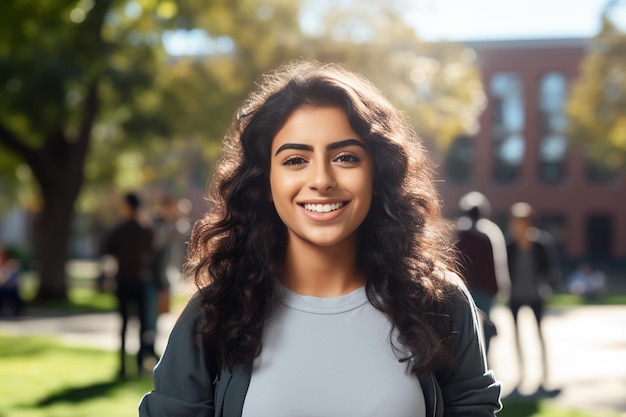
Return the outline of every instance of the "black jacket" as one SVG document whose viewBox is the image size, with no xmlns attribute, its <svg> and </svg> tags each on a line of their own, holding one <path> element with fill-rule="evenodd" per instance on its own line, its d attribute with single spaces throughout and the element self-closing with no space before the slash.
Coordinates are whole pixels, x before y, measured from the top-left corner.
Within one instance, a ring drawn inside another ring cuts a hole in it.
<svg viewBox="0 0 626 417">
<path fill-rule="evenodd" d="M 531 250 L 534 270 L 532 275 L 534 280 L 533 285 L 537 290 L 535 298 L 546 301 L 558 287 L 559 279 L 559 258 L 555 243 L 550 234 L 535 228 L 531 228 L 528 233 L 531 241 Z M 532 300 L 520 300 L 516 292 L 517 287 L 521 278 L 517 276 L 517 257 L 519 250 L 516 242 L 513 240 L 507 244 L 507 252 L 508 264 L 511 282 L 511 290 L 510 299 L 520 301 L 534 301 Z"/>
<path fill-rule="evenodd" d="M 143 397 L 139 407 L 139 416 L 144 417 L 240 417 L 251 376 L 252 367 L 249 363 L 238 366 L 231 370 L 223 369 L 218 377 L 210 374 L 205 355 L 202 351 L 202 342 L 197 330 L 199 316 L 193 299 L 181 315 L 170 336 L 166 350 L 155 370 L 155 389 Z M 480 341 L 475 307 L 464 286 L 454 300 L 454 344 L 457 366 L 418 375 L 425 400 L 427 416 L 442 417 L 493 417 L 500 408 L 500 385 L 486 368 L 483 348 Z"/>
</svg>

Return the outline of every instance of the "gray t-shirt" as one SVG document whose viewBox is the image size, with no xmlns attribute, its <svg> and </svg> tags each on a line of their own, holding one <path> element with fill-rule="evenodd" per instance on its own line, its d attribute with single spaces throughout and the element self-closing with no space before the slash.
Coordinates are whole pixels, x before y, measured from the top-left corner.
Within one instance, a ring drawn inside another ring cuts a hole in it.
<svg viewBox="0 0 626 417">
<path fill-rule="evenodd" d="M 425 417 L 424 397 L 417 377 L 407 371 L 406 362 L 400 363 L 391 345 L 390 334 L 391 324 L 387 317 L 368 302 L 364 287 L 343 296 L 334 298 L 321 298 L 299 295 L 285 288 L 282 302 L 268 321 L 264 332 L 262 353 L 254 362 L 252 377 L 243 408 L 242 417 Z M 395 345 L 399 346 L 394 336 Z"/>
</svg>

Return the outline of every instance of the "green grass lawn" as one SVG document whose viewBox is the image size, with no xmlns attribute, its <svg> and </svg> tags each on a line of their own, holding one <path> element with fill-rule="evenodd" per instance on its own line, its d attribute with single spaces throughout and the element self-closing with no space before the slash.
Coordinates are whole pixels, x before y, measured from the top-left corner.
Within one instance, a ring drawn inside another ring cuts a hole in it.
<svg viewBox="0 0 626 417">
<path fill-rule="evenodd" d="M 88 417 L 111 416 L 119 417 L 138 416 L 137 407 L 142 395 L 152 389 L 152 377 L 116 380 L 117 356 L 114 352 L 64 346 L 52 338 L 36 337 L 17 337 L 0 335 L 0 356 L 2 363 L 0 369 L 0 417 Z"/>
<path fill-rule="evenodd" d="M 142 395 L 152 389 L 153 385 L 151 377 L 116 380 L 117 360 L 116 353 L 93 349 L 69 347 L 60 343 L 53 338 L 35 337 L 19 337 L 0 335 L 0 356 L 2 363 L 0 374 L 0 417 L 94 417 L 109 416 L 122 417 L 138 415 L 137 407 Z M 504 400 L 504 408 L 497 416 L 502 417 L 612 417 L 609 415 L 565 409 L 551 405 L 547 400 L 534 400 L 514 401 Z"/>
<path fill-rule="evenodd" d="M 499 417 L 619 417 L 620 413 L 610 414 L 606 414 L 577 410 L 563 408 L 552 405 L 546 400 L 532 401 L 523 401 L 503 400 L 503 410 L 496 415 Z"/>
<path fill-rule="evenodd" d="M 615 293 L 617 294 L 608 294 L 590 298 L 587 298 L 570 294 L 556 294 L 549 300 L 549 306 L 553 308 L 558 308 L 588 305 L 626 305 L 626 294 Z"/>
<path fill-rule="evenodd" d="M 98 291 L 92 286 L 83 284 L 83 285 L 70 286 L 68 293 L 68 300 L 62 302 L 58 301 L 34 304 L 33 300 L 35 296 L 35 286 L 30 283 L 21 290 L 22 296 L 27 304 L 35 307 L 53 310 L 77 313 L 98 312 L 115 311 L 117 308 L 117 303 L 115 295 L 109 291 Z M 171 309 L 182 309 L 188 300 L 188 295 L 182 294 L 173 294 L 171 300 Z"/>
</svg>

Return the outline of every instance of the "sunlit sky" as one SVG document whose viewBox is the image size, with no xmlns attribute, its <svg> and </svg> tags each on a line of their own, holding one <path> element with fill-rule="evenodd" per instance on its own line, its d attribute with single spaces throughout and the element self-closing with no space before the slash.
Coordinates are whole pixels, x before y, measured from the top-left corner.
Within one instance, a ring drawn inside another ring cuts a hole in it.
<svg viewBox="0 0 626 417">
<path fill-rule="evenodd" d="M 550 38 L 582 38 L 595 36 L 600 28 L 600 15 L 608 0 L 415 0 L 407 2 L 413 6 L 404 13 L 407 21 L 414 25 L 418 34 L 422 39 L 431 41 L 442 40 L 460 41 L 477 40 L 533 39 Z M 164 40 L 168 51 L 174 54 L 225 52 L 232 49 L 232 43 L 229 38 L 208 39 L 203 31 L 169 33 Z M 620 7 L 614 7 L 612 15 L 623 31 L 626 26 L 626 0 L 612 0 L 618 2 Z M 315 26 L 319 24 L 314 13 L 305 13 L 302 17 L 303 28 L 315 32 Z M 312 0 L 313 10 L 324 4 L 333 4 L 334 0 Z"/>
<path fill-rule="evenodd" d="M 608 0 L 423 0 L 416 2 L 415 10 L 407 11 L 407 17 L 414 24 L 419 35 L 425 40 L 477 40 L 588 37 L 594 36 L 600 28 L 600 13 Z"/>
</svg>

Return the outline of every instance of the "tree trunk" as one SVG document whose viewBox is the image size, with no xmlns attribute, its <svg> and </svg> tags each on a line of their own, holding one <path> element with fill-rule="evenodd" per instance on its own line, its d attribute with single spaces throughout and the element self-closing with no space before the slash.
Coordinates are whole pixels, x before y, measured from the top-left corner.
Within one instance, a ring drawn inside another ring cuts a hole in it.
<svg viewBox="0 0 626 417">
<path fill-rule="evenodd" d="M 69 244 L 71 233 L 71 224 L 77 192 L 73 190 L 63 189 L 63 184 L 54 184 L 46 193 L 42 208 L 35 221 L 35 247 L 38 273 L 40 278 L 35 302 L 45 302 L 55 300 L 64 301 L 68 299 L 68 282 L 66 272 L 66 265 L 69 255 Z"/>
<path fill-rule="evenodd" d="M 68 299 L 68 282 L 65 268 L 69 253 L 69 243 L 71 232 L 71 225 L 76 201 L 83 183 L 83 169 L 85 156 L 79 143 L 71 143 L 62 132 L 58 132 L 47 139 L 45 144 L 38 152 L 34 162 L 31 166 L 39 184 L 41 192 L 42 204 L 41 210 L 37 215 L 35 223 L 35 256 L 39 278 L 39 288 L 35 299 L 36 303 L 59 300 L 64 301 Z"/>
<path fill-rule="evenodd" d="M 46 139 L 44 146 L 37 151 L 29 163 L 40 186 L 43 205 L 35 224 L 35 245 L 40 284 L 35 300 L 40 303 L 55 300 L 68 300 L 68 282 L 65 268 L 69 256 L 69 246 L 74 208 L 84 181 L 84 168 L 92 127 L 99 108 L 98 87 L 97 78 L 89 86 L 84 106 L 84 114 L 80 130 L 76 137 L 68 137 L 62 130 L 52 134 Z"/>
</svg>

